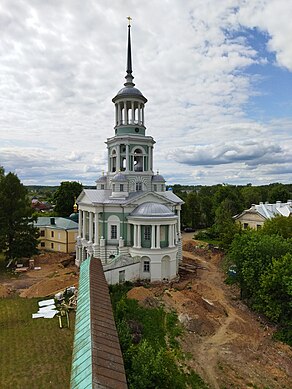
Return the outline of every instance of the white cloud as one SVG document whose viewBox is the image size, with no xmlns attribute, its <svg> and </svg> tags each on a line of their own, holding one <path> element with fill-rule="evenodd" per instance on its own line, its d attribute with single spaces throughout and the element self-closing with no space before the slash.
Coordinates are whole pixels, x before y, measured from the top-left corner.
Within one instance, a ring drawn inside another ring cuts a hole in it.
<svg viewBox="0 0 292 389">
<path fill-rule="evenodd" d="M 155 166 L 171 183 L 197 181 L 210 184 L 230 180 L 234 182 L 261 182 L 275 179 L 269 165 L 283 166 L 282 181 L 291 180 L 291 172 L 286 168 L 291 142 L 291 118 L 279 117 L 258 120 L 248 117 L 246 107 L 252 96 L 263 93 L 258 82 L 260 76 L 245 72 L 250 64 L 266 64 L 268 59 L 249 43 L 244 34 L 246 28 L 257 29 L 267 37 L 266 49 L 275 53 L 276 65 L 292 70 L 292 47 L 289 41 L 292 31 L 292 4 L 283 0 L 221 0 L 214 5 L 214 0 L 189 0 L 182 2 L 175 0 L 157 2 L 153 0 L 138 5 L 132 0 L 121 1 L 113 0 L 107 6 L 99 0 L 89 1 L 65 0 L 61 2 L 2 0 L 0 16 L 0 163 L 7 170 L 17 171 L 22 181 L 59 184 L 60 180 L 75 179 L 91 185 L 105 168 L 107 159 L 104 141 L 114 135 L 114 108 L 111 99 L 124 83 L 126 55 L 126 17 L 129 13 L 133 18 L 132 38 L 134 75 L 137 86 L 149 100 L 146 107 L 147 134 L 153 136 L 157 142 L 155 149 Z M 183 156 L 173 152 L 175 146 Z"/>
</svg>

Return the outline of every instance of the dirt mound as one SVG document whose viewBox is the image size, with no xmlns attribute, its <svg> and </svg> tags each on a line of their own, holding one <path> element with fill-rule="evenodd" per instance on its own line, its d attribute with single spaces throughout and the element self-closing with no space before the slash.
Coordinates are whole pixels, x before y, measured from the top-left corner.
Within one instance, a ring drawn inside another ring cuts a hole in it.
<svg viewBox="0 0 292 389">
<path fill-rule="evenodd" d="M 50 279 L 46 278 L 38 282 L 27 289 L 23 290 L 20 294 L 20 297 L 43 297 L 51 295 L 58 291 L 70 286 L 76 286 L 78 283 L 78 276 L 73 273 L 62 276 L 51 278 Z"/>
<path fill-rule="evenodd" d="M 11 292 L 9 288 L 5 285 L 0 285 L 0 298 L 7 297 L 10 293 Z"/>
<path fill-rule="evenodd" d="M 127 297 L 130 299 L 134 299 L 140 302 L 141 302 L 147 299 L 152 299 L 154 298 L 154 294 L 153 291 L 142 286 L 138 286 L 140 287 L 135 287 L 132 289 L 127 293 Z"/>
<path fill-rule="evenodd" d="M 44 252 L 40 254 L 33 256 L 32 259 L 34 259 L 36 267 L 37 266 L 43 264 L 52 264 L 59 263 L 67 259 L 70 260 L 71 256 L 70 255 L 66 253 L 50 252 Z"/>
</svg>

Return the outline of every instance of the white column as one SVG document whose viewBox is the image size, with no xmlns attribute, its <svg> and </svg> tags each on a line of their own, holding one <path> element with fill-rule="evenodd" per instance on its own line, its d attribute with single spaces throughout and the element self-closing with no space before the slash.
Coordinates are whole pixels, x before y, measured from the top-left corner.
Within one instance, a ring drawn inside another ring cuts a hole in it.
<svg viewBox="0 0 292 389">
<path fill-rule="evenodd" d="M 82 220 L 82 238 L 84 238 L 85 240 L 86 232 L 86 211 L 83 211 Z"/>
<path fill-rule="evenodd" d="M 125 120 L 125 124 L 128 124 L 128 113 L 127 106 L 127 102 L 125 102 L 124 105 Z"/>
<path fill-rule="evenodd" d="M 142 104 L 138 103 L 138 123 L 140 126 L 141 116 L 141 105 Z"/>
<path fill-rule="evenodd" d="M 130 171 L 129 170 L 130 163 L 129 158 L 129 146 L 127 143 L 126 148 L 126 172 Z"/>
<path fill-rule="evenodd" d="M 160 248 L 160 225 L 157 225 L 156 228 L 157 229 L 156 232 L 156 248 Z"/>
<path fill-rule="evenodd" d="M 79 218 L 78 222 L 79 220 L 78 227 L 78 236 L 81 237 L 82 237 L 82 212 L 81 210 L 77 211 L 79 212 Z"/>
<path fill-rule="evenodd" d="M 92 242 L 93 238 L 93 213 L 91 212 L 89 212 L 89 241 Z"/>
<path fill-rule="evenodd" d="M 117 145 L 117 149 L 116 160 L 116 171 L 119 172 L 121 168 L 120 163 L 120 145 Z"/>
<path fill-rule="evenodd" d="M 138 235 L 137 233 L 138 237 L 137 240 L 138 240 L 137 244 L 138 243 L 137 247 L 140 248 L 141 248 L 141 225 L 136 226 L 138 227 Z"/>
<path fill-rule="evenodd" d="M 132 100 L 131 107 L 131 123 L 134 124 L 134 103 Z"/>
<path fill-rule="evenodd" d="M 152 225 L 151 228 L 151 249 L 155 249 L 155 225 Z"/>
<path fill-rule="evenodd" d="M 118 104 L 115 104 L 115 125 L 118 125 Z"/>
<path fill-rule="evenodd" d="M 174 227 L 174 238 L 175 244 L 176 246 L 178 242 L 177 235 L 177 224 L 175 224 Z"/>
<path fill-rule="evenodd" d="M 135 249 L 137 246 L 137 228 L 135 227 L 137 227 L 134 223 L 134 234 L 133 245 Z"/>
<path fill-rule="evenodd" d="M 99 238 L 98 240 L 99 234 L 99 218 L 97 210 L 95 213 L 95 226 L 94 239 L 94 243 L 99 246 Z"/>
<path fill-rule="evenodd" d="M 121 125 L 122 123 L 121 124 L 122 120 L 122 110 L 121 103 L 119 103 L 118 106 L 118 125 Z"/>
<path fill-rule="evenodd" d="M 152 172 L 153 168 L 153 146 L 150 146 L 149 149 L 150 149 L 149 152 L 149 167 Z"/>
<path fill-rule="evenodd" d="M 144 126 L 144 103 L 142 106 L 142 123 Z"/>
<path fill-rule="evenodd" d="M 172 225 L 169 225 L 168 228 L 168 247 L 172 247 L 172 232 L 171 234 L 172 230 L 171 232 L 172 228 Z"/>
</svg>

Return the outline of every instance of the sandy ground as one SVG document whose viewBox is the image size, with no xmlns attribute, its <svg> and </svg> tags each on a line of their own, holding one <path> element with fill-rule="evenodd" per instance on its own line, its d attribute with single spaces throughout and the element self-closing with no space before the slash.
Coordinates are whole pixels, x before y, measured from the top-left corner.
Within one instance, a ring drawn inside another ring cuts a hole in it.
<svg viewBox="0 0 292 389">
<path fill-rule="evenodd" d="M 43 297 L 51 295 L 69 286 L 77 286 L 78 282 L 77 267 L 72 263 L 65 267 L 62 262 L 70 259 L 69 254 L 55 253 L 49 253 L 49 252 L 34 257 L 35 261 L 35 266 L 42 268 L 39 270 L 30 270 L 26 272 L 15 275 L 15 277 L 8 277 L 1 274 L 0 281 L 0 297 L 4 297 L 14 293 L 18 294 L 22 297 Z"/>
<path fill-rule="evenodd" d="M 200 266 L 195 273 L 181 272 L 180 281 L 169 284 L 154 286 L 150 289 L 145 290 L 145 303 L 149 302 L 150 298 L 158 300 L 170 309 L 175 308 L 186 330 L 182 339 L 181 344 L 184 351 L 192 355 L 188 363 L 212 388 L 217 389 L 229 388 L 292 389 L 292 348 L 272 339 L 272 335 L 275 330 L 273 326 L 247 308 L 239 299 L 239 292 L 236 287 L 227 286 L 224 282 L 225 275 L 221 269 L 222 255 L 218 253 L 212 253 L 205 249 L 195 247 L 198 243 L 188 240 L 193 237 L 193 233 L 183 235 L 184 245 L 184 258 L 183 262 Z M 143 303 L 143 286 L 130 291 L 129 297 L 135 298 Z"/>
</svg>

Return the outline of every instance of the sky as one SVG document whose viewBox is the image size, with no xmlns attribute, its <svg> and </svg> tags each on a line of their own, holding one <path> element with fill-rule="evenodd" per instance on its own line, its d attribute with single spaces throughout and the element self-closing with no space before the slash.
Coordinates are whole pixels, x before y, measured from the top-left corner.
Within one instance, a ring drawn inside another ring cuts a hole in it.
<svg viewBox="0 0 292 389">
<path fill-rule="evenodd" d="M 132 16 L 132 57 L 134 82 L 148 100 L 145 109 L 146 133 L 155 139 L 154 169 L 164 176 L 168 184 L 197 185 L 213 185 L 219 183 L 265 185 L 273 182 L 292 183 L 292 0 L 164 0 L 156 1 L 112 0 L 108 2 L 97 0 L 0 0 L 0 166 L 17 174 L 25 185 L 58 185 L 63 181 L 78 181 L 85 185 L 94 185 L 96 180 L 107 168 L 106 139 L 114 135 L 114 105 L 111 100 L 123 86 L 126 67 L 127 16 Z"/>
</svg>

